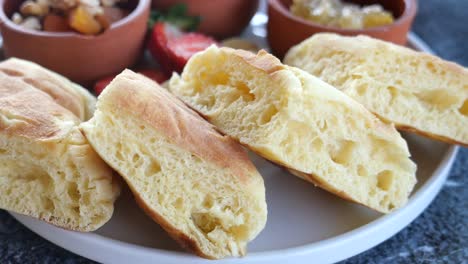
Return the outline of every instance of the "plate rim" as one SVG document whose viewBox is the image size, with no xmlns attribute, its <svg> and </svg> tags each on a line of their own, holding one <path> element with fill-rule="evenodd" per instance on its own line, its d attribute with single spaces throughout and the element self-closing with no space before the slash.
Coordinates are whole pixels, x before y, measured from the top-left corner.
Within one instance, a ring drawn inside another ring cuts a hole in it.
<svg viewBox="0 0 468 264">
<path fill-rule="evenodd" d="M 460 147 L 452 145 L 448 149 L 428 180 L 413 194 L 407 204 L 402 208 L 359 227 L 330 238 L 303 245 L 280 249 L 249 253 L 246 257 L 239 259 L 229 258 L 222 261 L 226 263 L 231 263 L 241 261 L 257 262 L 257 263 L 294 257 L 306 256 L 317 251 L 333 249 L 338 244 L 345 244 L 355 243 L 356 239 L 367 239 L 368 241 L 356 246 L 351 250 L 345 250 L 341 252 L 337 252 L 330 258 L 323 257 L 322 262 L 330 263 L 342 260 L 356 255 L 372 248 L 395 235 L 418 217 L 428 206 L 439 192 L 448 175 Z M 125 242 L 93 233 L 82 233 L 65 230 L 40 222 L 45 228 L 40 225 L 36 225 L 35 221 L 26 216 L 15 213 L 9 212 L 12 216 L 30 230 L 47 240 L 65 249 L 82 256 L 101 262 L 108 262 L 108 260 L 98 253 L 92 254 L 93 250 L 88 250 L 82 245 L 87 244 L 87 248 L 106 248 L 111 251 L 116 252 L 123 250 L 131 250 L 134 256 L 139 255 L 143 259 L 147 256 L 158 256 L 160 261 L 165 260 L 176 263 L 180 261 L 204 262 L 204 259 L 196 259 L 193 255 L 183 252 L 147 247 Z M 429 46 L 411 31 L 408 35 L 408 43 L 422 51 L 433 54 Z M 64 232 L 68 235 L 59 237 L 53 235 Z M 65 243 L 66 239 L 73 240 L 73 243 Z"/>
</svg>

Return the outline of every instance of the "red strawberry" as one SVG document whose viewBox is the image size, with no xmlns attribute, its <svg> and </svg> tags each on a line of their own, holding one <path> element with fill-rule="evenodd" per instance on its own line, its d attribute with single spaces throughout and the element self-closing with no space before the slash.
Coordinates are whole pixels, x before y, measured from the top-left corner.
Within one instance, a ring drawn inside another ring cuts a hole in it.
<svg viewBox="0 0 468 264">
<path fill-rule="evenodd" d="M 110 76 L 103 78 L 96 82 L 94 86 L 94 92 L 96 96 L 99 96 L 108 84 L 113 80 L 115 76 Z"/>
<path fill-rule="evenodd" d="M 189 59 L 196 53 L 204 50 L 210 46 L 217 43 L 213 39 L 204 35 L 197 33 L 187 33 L 175 39 L 169 39 L 168 46 L 172 56 L 175 60 L 176 72 L 182 72 L 183 68 Z"/>
<path fill-rule="evenodd" d="M 203 50 L 213 44 L 218 44 L 215 40 L 202 34 L 196 33 L 185 33 L 176 28 L 176 27 L 164 22 L 159 22 L 154 25 L 150 38 L 149 49 L 152 55 L 159 63 L 167 75 L 175 71 L 180 73 L 187 62 L 193 54 Z"/>
</svg>

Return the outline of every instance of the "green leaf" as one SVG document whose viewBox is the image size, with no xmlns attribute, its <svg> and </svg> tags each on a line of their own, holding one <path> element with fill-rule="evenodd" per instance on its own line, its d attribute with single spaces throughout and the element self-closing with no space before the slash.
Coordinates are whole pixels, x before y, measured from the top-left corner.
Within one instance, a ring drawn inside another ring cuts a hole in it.
<svg viewBox="0 0 468 264">
<path fill-rule="evenodd" d="M 184 31 L 193 31 L 197 29 L 201 21 L 201 16 L 191 16 L 187 14 L 187 7 L 185 3 L 180 3 L 172 6 L 165 12 L 158 10 L 152 10 L 148 22 L 148 28 L 151 29 L 155 23 L 161 21 L 170 23 L 178 27 Z"/>
</svg>

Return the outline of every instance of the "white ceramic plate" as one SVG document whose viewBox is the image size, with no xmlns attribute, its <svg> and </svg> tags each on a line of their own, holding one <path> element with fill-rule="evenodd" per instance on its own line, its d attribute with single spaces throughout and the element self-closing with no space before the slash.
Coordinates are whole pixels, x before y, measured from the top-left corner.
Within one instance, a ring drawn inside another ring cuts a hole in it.
<svg viewBox="0 0 468 264">
<path fill-rule="evenodd" d="M 406 135 L 413 158 L 418 166 L 418 183 L 408 203 L 404 208 L 387 215 L 381 215 L 363 207 L 345 201 L 317 188 L 252 154 L 252 159 L 263 176 L 266 184 L 268 209 L 268 221 L 264 230 L 249 246 L 249 253 L 246 257 L 237 259 L 233 258 L 218 261 L 224 263 L 305 263 L 311 260 L 315 263 L 331 263 L 353 256 L 371 248 L 394 235 L 417 217 L 431 202 L 442 186 L 453 163 L 458 148 L 412 135 Z M 117 202 L 113 219 L 95 233 L 81 233 L 64 230 L 25 216 L 12 214 L 19 222 L 46 239 L 64 248 L 82 256 L 104 263 L 215 263 L 182 251 L 172 239 L 156 224 L 139 209 L 128 190 L 124 190 L 123 194 Z M 253 28 L 246 34 L 261 44 L 263 31 L 261 27 L 255 28 L 255 23 L 265 23 L 261 15 L 252 20 Z M 415 49 L 431 52 L 415 35 L 411 34 L 409 38 L 410 43 Z"/>
</svg>

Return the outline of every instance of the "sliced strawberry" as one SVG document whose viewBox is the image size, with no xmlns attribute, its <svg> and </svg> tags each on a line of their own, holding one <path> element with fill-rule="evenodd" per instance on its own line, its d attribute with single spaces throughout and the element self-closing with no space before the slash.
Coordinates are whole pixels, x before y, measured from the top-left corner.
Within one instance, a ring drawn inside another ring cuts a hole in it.
<svg viewBox="0 0 468 264">
<path fill-rule="evenodd" d="M 99 96 L 102 92 L 107 86 L 114 78 L 116 76 L 109 76 L 104 78 L 103 78 L 96 82 L 94 86 L 94 92 L 96 96 Z"/>
<path fill-rule="evenodd" d="M 154 69 L 144 69 L 146 70 L 141 70 L 137 72 L 141 74 L 142 74 L 160 84 L 164 82 L 169 79 L 168 75 L 158 70 Z"/>
<path fill-rule="evenodd" d="M 166 26 L 167 24 L 160 22 L 155 24 L 151 33 L 150 38 L 148 45 L 148 48 L 153 57 L 160 65 L 163 71 L 168 75 L 172 74 L 173 67 L 171 62 L 168 56 L 169 53 L 167 49 L 167 45 L 168 39 L 167 41 Z"/>
<path fill-rule="evenodd" d="M 197 33 L 184 33 L 174 26 L 163 22 L 159 22 L 154 25 L 149 42 L 149 49 L 152 55 L 159 63 L 164 72 L 169 75 L 174 71 L 179 72 L 180 73 L 187 62 L 193 54 L 203 50 L 213 44 L 218 44 L 215 40 L 207 36 Z"/>
<path fill-rule="evenodd" d="M 195 53 L 202 51 L 214 44 L 216 44 L 216 41 L 209 37 L 198 33 L 188 33 L 176 38 L 170 38 L 168 42 L 168 48 L 170 53 L 170 57 L 174 60 L 175 71 L 181 72 L 188 61 Z"/>
</svg>

